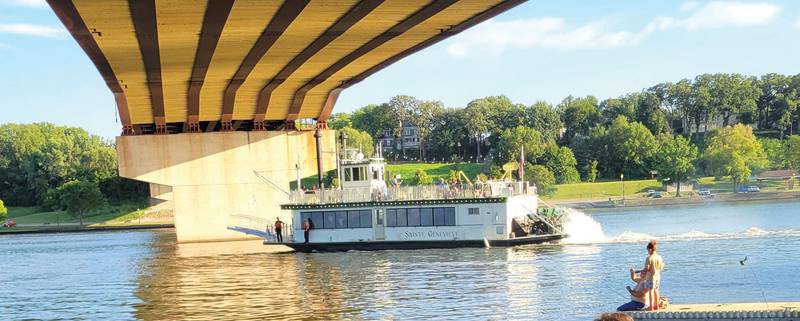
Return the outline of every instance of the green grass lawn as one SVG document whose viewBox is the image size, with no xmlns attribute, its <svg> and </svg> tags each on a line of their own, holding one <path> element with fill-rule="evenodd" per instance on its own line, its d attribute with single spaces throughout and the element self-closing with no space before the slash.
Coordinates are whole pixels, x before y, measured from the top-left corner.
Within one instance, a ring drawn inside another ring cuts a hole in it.
<svg viewBox="0 0 800 321">
<path fill-rule="evenodd" d="M 415 175 L 417 170 L 420 169 L 424 170 L 434 181 L 440 178 L 447 178 L 451 170 L 454 171 L 460 170 L 464 172 L 470 180 L 474 180 L 475 177 L 484 170 L 484 166 L 482 164 L 472 163 L 407 163 L 403 164 L 390 164 L 386 165 L 386 170 L 393 175 L 400 174 L 405 184 L 409 183 Z"/>
<path fill-rule="evenodd" d="M 597 199 L 611 197 L 622 197 L 623 183 L 620 181 L 607 181 L 606 182 L 580 183 L 555 185 L 553 193 L 546 195 L 542 195 L 542 199 Z M 636 180 L 624 182 L 625 195 L 633 197 L 635 194 L 644 193 L 649 189 L 659 189 L 661 185 L 657 180 L 652 179 L 650 180 Z"/>
<path fill-rule="evenodd" d="M 144 213 L 140 208 L 145 208 L 147 204 L 137 203 L 111 204 L 85 216 L 83 221 L 85 225 L 133 225 L 138 224 Z M 28 224 L 55 225 L 61 223 L 80 223 L 79 219 L 63 211 L 44 211 L 38 207 L 9 207 L 9 218 L 13 218 L 18 224 Z M 172 223 L 165 220 L 164 222 L 154 222 L 148 219 L 148 223 Z"/>
</svg>

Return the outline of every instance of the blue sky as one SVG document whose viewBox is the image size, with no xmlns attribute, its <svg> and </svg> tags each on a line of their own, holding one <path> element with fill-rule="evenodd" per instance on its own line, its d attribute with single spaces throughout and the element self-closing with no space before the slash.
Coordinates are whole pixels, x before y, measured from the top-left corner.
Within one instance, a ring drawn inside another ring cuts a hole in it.
<svg viewBox="0 0 800 321">
<path fill-rule="evenodd" d="M 406 94 L 425 99 L 442 100 L 447 107 L 461 107 L 471 100 L 483 96 L 504 94 L 516 102 L 528 104 L 541 99 L 556 104 L 567 95 L 594 95 L 601 99 L 617 96 L 663 82 L 670 82 L 708 72 L 733 72 L 756 75 L 772 72 L 793 74 L 800 72 L 800 1 L 588 1 L 584 0 L 534 1 L 526 3 L 494 19 L 403 60 L 343 92 L 334 111 L 350 111 L 363 105 L 387 101 L 393 95 Z M 120 126 L 116 118 L 113 98 L 97 71 L 43 0 L 0 0 L 0 123 L 13 122 L 24 123 L 44 121 L 83 127 L 92 132 L 109 138 L 119 133 Z"/>
</svg>

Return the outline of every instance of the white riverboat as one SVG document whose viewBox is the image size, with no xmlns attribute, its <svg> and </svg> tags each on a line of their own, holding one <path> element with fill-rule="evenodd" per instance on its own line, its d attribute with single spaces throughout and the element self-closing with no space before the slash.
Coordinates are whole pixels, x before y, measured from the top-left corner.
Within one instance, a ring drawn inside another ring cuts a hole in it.
<svg viewBox="0 0 800 321">
<path fill-rule="evenodd" d="M 342 182 L 340 189 L 322 189 L 310 194 L 298 189 L 290 194 L 290 203 L 282 205 L 282 209 L 293 211 L 289 239 L 284 244 L 300 252 L 362 250 L 441 248 L 503 246 L 539 243 L 559 240 L 566 236 L 561 229 L 561 218 L 552 211 L 537 211 L 538 201 L 535 187 L 524 182 L 507 180 L 445 185 L 441 184 L 426 186 L 386 186 L 383 158 L 366 158 L 355 156 L 340 163 Z M 305 220 L 311 227 L 306 239 L 303 228 Z"/>
</svg>

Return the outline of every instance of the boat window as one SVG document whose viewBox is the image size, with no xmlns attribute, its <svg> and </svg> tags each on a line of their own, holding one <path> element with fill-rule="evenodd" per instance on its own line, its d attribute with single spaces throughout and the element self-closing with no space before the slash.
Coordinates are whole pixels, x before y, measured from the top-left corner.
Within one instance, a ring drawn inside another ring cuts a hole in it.
<svg viewBox="0 0 800 321">
<path fill-rule="evenodd" d="M 351 228 L 356 228 L 361 227 L 360 220 L 359 211 L 355 210 L 351 210 L 347 212 L 348 220 L 348 227 Z"/>
<path fill-rule="evenodd" d="M 434 217 L 434 225 L 438 226 L 442 226 L 445 225 L 444 210 L 444 208 L 435 208 L 433 209 Z"/>
<path fill-rule="evenodd" d="M 421 209 L 420 210 L 420 225 L 423 226 L 433 226 L 434 224 L 433 213 L 433 209 L 431 208 L 423 208 Z"/>
<path fill-rule="evenodd" d="M 360 227 L 365 228 L 371 228 L 372 226 L 372 211 L 370 210 L 361 210 L 360 213 Z"/>
<path fill-rule="evenodd" d="M 388 227 L 392 227 L 397 226 L 397 224 L 396 209 L 387 209 L 386 212 L 386 226 Z"/>
<path fill-rule="evenodd" d="M 340 211 L 336 212 L 336 228 L 347 228 L 348 226 L 348 219 L 347 212 L 345 211 Z"/>
<path fill-rule="evenodd" d="M 323 212 L 312 212 L 311 215 L 311 220 L 310 225 L 311 223 L 311 228 L 323 228 L 324 222 L 324 217 Z"/>
<path fill-rule="evenodd" d="M 323 228 L 327 229 L 331 229 L 336 228 L 336 212 L 324 212 L 324 226 Z"/>
<path fill-rule="evenodd" d="M 405 209 L 397 209 L 397 225 L 395 226 L 407 226 L 407 214 Z"/>
<path fill-rule="evenodd" d="M 353 180 L 352 177 L 352 168 L 345 168 L 344 171 L 344 180 L 349 182 Z"/>
<path fill-rule="evenodd" d="M 468 215 L 479 215 L 480 213 L 480 212 L 479 208 L 475 207 L 477 208 L 468 208 Z"/>
<path fill-rule="evenodd" d="M 373 169 L 372 171 L 373 175 L 373 180 L 378 180 L 379 178 L 378 174 L 378 170 L 377 169 Z"/>
<path fill-rule="evenodd" d="M 407 210 L 408 220 L 407 225 L 410 226 L 419 226 L 420 224 L 420 209 L 416 208 L 410 208 L 408 209 Z"/>
<path fill-rule="evenodd" d="M 446 207 L 448 208 L 444 208 L 445 214 L 445 225 L 451 226 L 455 226 L 456 225 L 455 218 L 455 208 L 453 207 Z"/>
<path fill-rule="evenodd" d="M 361 179 L 360 167 L 358 168 L 353 168 L 352 179 L 354 181 L 360 181 Z"/>
</svg>

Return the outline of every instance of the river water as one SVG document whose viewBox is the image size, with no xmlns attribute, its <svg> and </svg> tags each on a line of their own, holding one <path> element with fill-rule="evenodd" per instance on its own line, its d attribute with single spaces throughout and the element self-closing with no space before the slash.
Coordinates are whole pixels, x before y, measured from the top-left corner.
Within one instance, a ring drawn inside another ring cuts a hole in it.
<svg viewBox="0 0 800 321">
<path fill-rule="evenodd" d="M 667 266 L 663 273 L 662 293 L 676 303 L 748 302 L 800 300 L 800 203 L 785 202 L 604 211 L 586 215 L 574 211 L 568 231 L 575 237 L 563 243 L 510 248 L 359 252 L 320 254 L 246 254 L 203 256 L 182 254 L 171 231 L 126 231 L 122 232 L 0 236 L 0 320 L 64 319 L 69 320 L 242 320 L 246 319 L 361 320 L 390 319 L 398 320 L 467 319 L 588 320 L 627 301 L 628 268 L 642 266 L 647 239 L 657 239 Z M 211 242 L 201 247 L 218 247 Z"/>
</svg>

